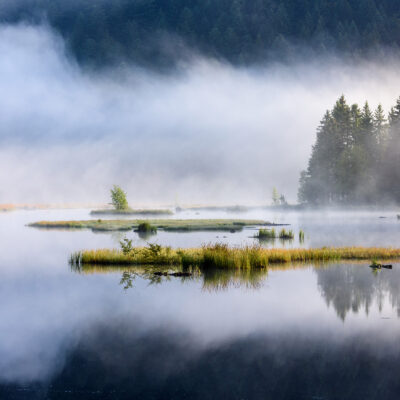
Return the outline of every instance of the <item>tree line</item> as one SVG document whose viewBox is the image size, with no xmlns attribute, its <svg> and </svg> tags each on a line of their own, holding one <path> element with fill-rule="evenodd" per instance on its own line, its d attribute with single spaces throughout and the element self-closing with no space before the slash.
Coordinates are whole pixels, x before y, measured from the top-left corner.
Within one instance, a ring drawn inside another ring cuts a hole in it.
<svg viewBox="0 0 400 400">
<path fill-rule="evenodd" d="M 361 109 L 357 104 L 348 105 L 343 95 L 337 101 L 332 110 L 326 112 L 317 130 L 317 138 L 312 150 L 307 169 L 301 172 L 298 196 L 299 202 L 316 205 L 355 204 L 371 204 L 400 203 L 400 97 L 386 116 L 381 104 L 372 111 L 367 101 Z"/>
<path fill-rule="evenodd" d="M 0 22 L 16 22 L 20 21 L 37 22 L 45 20 L 64 37 L 69 49 L 81 63 L 97 66 L 120 63 L 126 61 L 150 65 L 167 65 L 186 53 L 187 47 L 193 48 L 205 55 L 223 59 L 233 63 L 249 63 L 270 58 L 294 56 L 303 45 L 314 52 L 337 51 L 358 56 L 372 52 L 379 47 L 400 48 L 400 6 L 397 0 L 169 0 L 21 0 L 13 2 L 0 2 Z"/>
</svg>

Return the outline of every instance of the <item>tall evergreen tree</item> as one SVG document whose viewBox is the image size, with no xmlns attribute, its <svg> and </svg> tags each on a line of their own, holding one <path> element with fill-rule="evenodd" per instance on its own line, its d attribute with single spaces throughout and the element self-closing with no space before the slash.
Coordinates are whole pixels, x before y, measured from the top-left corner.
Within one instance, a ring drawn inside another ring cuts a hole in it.
<svg viewBox="0 0 400 400">
<path fill-rule="evenodd" d="M 387 131 L 388 127 L 387 122 L 383 108 L 381 104 L 379 104 L 376 109 L 374 113 L 373 121 L 374 127 L 374 133 L 376 142 L 381 146 L 386 142 L 387 138 Z"/>
</svg>

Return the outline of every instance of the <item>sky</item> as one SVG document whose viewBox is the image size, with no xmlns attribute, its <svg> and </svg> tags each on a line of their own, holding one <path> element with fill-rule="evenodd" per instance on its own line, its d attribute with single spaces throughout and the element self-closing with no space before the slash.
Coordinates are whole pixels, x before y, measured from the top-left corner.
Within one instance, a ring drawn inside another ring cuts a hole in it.
<svg viewBox="0 0 400 400">
<path fill-rule="evenodd" d="M 48 26 L 10 25 L 0 24 L 0 169 L 0 203 L 109 202 L 109 190 L 113 184 L 122 185 L 131 204 L 270 204 L 272 188 L 276 187 L 292 203 L 296 202 L 299 173 L 306 168 L 318 125 L 326 109 L 330 109 L 341 94 L 345 94 L 349 102 L 363 103 L 367 98 L 373 108 L 380 102 L 388 111 L 400 94 L 399 59 L 362 61 L 356 65 L 336 57 L 303 60 L 289 64 L 271 63 L 255 67 L 237 67 L 194 55 L 174 71 L 161 73 L 145 70 L 134 65 L 94 72 L 81 69 L 67 53 L 63 41 Z"/>
</svg>

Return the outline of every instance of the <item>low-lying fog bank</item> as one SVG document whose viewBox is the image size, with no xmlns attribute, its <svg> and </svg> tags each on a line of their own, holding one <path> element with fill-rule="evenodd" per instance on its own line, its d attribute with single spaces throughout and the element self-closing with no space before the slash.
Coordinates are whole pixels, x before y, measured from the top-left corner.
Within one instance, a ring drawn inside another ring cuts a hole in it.
<svg viewBox="0 0 400 400">
<path fill-rule="evenodd" d="M 108 189 L 115 183 L 122 185 L 127 191 L 132 202 L 262 204 L 269 203 L 273 186 L 291 202 L 295 202 L 300 170 L 305 168 L 320 118 L 341 93 L 346 93 L 350 102 L 363 102 L 367 97 L 389 109 L 399 94 L 398 60 L 381 60 L 353 65 L 334 58 L 313 60 L 289 66 L 273 64 L 260 68 L 236 68 L 210 60 L 195 58 L 191 64 L 182 65 L 176 73 L 160 75 L 130 66 L 97 75 L 82 71 L 66 56 L 63 42 L 46 27 L 12 26 L 2 24 L 0 28 L 0 87 L 0 116 L 2 123 L 0 134 L 0 168 L 7 173 L 0 176 L 0 203 L 20 202 L 99 202 L 108 197 Z"/>
</svg>

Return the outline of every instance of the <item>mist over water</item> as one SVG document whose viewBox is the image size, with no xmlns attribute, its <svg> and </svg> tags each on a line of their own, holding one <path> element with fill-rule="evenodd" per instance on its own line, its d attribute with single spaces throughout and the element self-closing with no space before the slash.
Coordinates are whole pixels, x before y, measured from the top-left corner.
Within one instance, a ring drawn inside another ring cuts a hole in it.
<svg viewBox="0 0 400 400">
<path fill-rule="evenodd" d="M 263 67 L 237 68 L 197 56 L 189 63 L 182 64 L 176 71 L 163 74 L 143 70 L 132 65 L 124 65 L 117 69 L 99 72 L 82 71 L 66 54 L 63 42 L 47 26 L 0 25 L 0 120 L 0 168 L 8 173 L 0 176 L 0 202 L 43 202 L 106 201 L 110 185 L 122 184 L 132 202 L 172 203 L 176 201 L 190 203 L 269 203 L 273 185 L 292 202 L 296 200 L 299 172 L 306 167 L 318 124 L 325 110 L 331 106 L 341 93 L 349 94 L 349 102 L 362 102 L 368 98 L 388 109 L 399 94 L 398 60 L 362 62 L 356 66 L 336 58 L 303 61 L 290 65 L 270 64 Z"/>
</svg>

